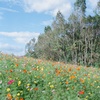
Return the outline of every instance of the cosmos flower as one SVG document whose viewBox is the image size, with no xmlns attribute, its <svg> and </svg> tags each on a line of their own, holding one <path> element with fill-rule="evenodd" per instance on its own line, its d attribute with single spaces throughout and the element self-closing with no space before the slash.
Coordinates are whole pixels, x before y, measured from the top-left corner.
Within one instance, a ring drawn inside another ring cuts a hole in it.
<svg viewBox="0 0 100 100">
<path fill-rule="evenodd" d="M 82 68 L 79 67 L 75 69 L 79 70 L 78 71 Z"/>
<path fill-rule="evenodd" d="M 50 85 L 50 88 L 54 88 L 54 85 Z"/>
<path fill-rule="evenodd" d="M 80 95 L 84 94 L 84 91 L 79 91 L 78 94 Z"/>
<path fill-rule="evenodd" d="M 83 83 L 85 82 L 85 80 L 81 78 L 80 77 L 80 82 Z"/>
<path fill-rule="evenodd" d="M 77 78 L 73 75 L 71 76 L 70 77 L 71 80 Z"/>
<path fill-rule="evenodd" d="M 12 96 L 9 92 L 7 95 L 7 99 L 10 100 L 12 100 Z"/>
<path fill-rule="evenodd" d="M 21 81 L 18 81 L 18 86 L 20 86 L 21 85 Z"/>
<path fill-rule="evenodd" d="M 68 81 L 67 81 L 64 83 L 68 84 Z"/>
<path fill-rule="evenodd" d="M 0 84 L 2 84 L 2 80 L 0 80 Z"/>
<path fill-rule="evenodd" d="M 14 64 L 16 65 L 17 68 L 18 66 L 18 64 Z"/>
<path fill-rule="evenodd" d="M 20 93 L 17 93 L 17 96 L 20 96 Z"/>
<path fill-rule="evenodd" d="M 7 88 L 7 92 L 11 91 L 10 90 L 10 88 Z"/>
<path fill-rule="evenodd" d="M 14 81 L 15 80 L 10 80 L 8 83 L 8 85 L 11 85 Z"/>
<path fill-rule="evenodd" d="M 33 89 L 36 91 L 39 89 L 37 87 Z"/>
<path fill-rule="evenodd" d="M 20 100 L 24 100 L 24 98 L 20 98 Z"/>
</svg>

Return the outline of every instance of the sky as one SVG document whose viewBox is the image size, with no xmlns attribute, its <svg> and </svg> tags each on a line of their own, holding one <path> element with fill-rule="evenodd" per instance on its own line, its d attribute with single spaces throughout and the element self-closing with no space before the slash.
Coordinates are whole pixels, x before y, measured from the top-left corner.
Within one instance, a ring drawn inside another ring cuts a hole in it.
<svg viewBox="0 0 100 100">
<path fill-rule="evenodd" d="M 69 17 L 73 10 L 73 8 L 74 2 L 77 0 L 0 0 L 0 52 L 1 52 L 9 54 L 13 54 L 19 56 L 21 56 L 25 54 L 25 47 L 26 43 L 28 43 L 32 38 L 36 38 L 37 39 L 39 35 L 43 33 L 44 31 L 44 27 L 51 24 L 56 15 L 58 11 L 61 11 L 65 18 L 66 19 Z M 86 0 L 87 5 L 86 14 L 88 15 L 92 15 L 94 14 L 93 10 L 95 10 L 97 3 L 100 0 Z"/>
</svg>

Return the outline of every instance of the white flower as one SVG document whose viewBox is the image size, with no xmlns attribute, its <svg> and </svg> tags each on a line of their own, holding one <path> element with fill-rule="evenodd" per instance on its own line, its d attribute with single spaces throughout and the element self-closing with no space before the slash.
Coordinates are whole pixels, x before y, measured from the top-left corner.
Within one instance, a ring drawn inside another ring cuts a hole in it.
<svg viewBox="0 0 100 100">
<path fill-rule="evenodd" d="M 2 84 L 2 80 L 0 80 L 0 84 Z"/>
</svg>

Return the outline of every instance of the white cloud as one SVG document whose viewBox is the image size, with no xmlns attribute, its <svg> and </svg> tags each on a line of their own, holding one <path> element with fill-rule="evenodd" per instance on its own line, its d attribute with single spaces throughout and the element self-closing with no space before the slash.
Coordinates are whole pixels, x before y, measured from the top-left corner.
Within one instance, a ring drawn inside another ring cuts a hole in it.
<svg viewBox="0 0 100 100">
<path fill-rule="evenodd" d="M 86 0 L 87 7 L 86 11 L 88 16 L 89 15 L 94 15 L 94 11 L 96 10 L 97 4 L 97 2 L 100 0 Z"/>
<path fill-rule="evenodd" d="M 10 45 L 6 43 L 4 44 L 5 43 L 0 43 L 0 48 L 5 48 L 9 46 Z"/>
<path fill-rule="evenodd" d="M 91 4 L 92 8 L 95 9 L 97 5 L 97 2 L 100 0 L 89 0 L 89 4 Z"/>
<path fill-rule="evenodd" d="M 0 51 L 8 54 L 12 54 L 20 56 L 20 55 L 24 55 L 25 53 L 25 49 L 19 46 L 14 45 L 7 43 L 0 43 Z"/>
<path fill-rule="evenodd" d="M 33 38 L 33 37 L 37 39 L 40 33 L 30 32 L 0 32 L 0 35 L 2 35 L 7 37 L 11 37 L 15 42 L 25 44 L 31 39 Z"/>
<path fill-rule="evenodd" d="M 0 1 L 9 3 L 13 5 L 17 5 L 21 6 L 24 10 L 24 11 L 28 13 L 35 12 L 41 13 L 52 14 L 50 15 L 55 16 L 59 9 L 61 11 L 64 16 L 68 18 L 72 10 L 73 6 L 73 5 L 76 0 L 0 0 Z M 93 12 L 93 11 L 95 8 L 97 4 L 97 2 L 100 0 L 86 0 L 87 4 L 89 7 L 87 10 L 87 13 L 92 12 Z"/>
<path fill-rule="evenodd" d="M 59 10 L 65 15 L 69 15 L 70 11 L 71 13 L 71 6 L 72 8 L 71 3 L 72 2 L 74 1 L 64 0 L 22 0 L 24 1 L 24 5 L 23 6 L 25 11 L 28 12 L 34 12 L 34 11 L 39 13 L 44 12 L 45 13 L 52 14 L 54 17 L 56 14 Z"/>
<path fill-rule="evenodd" d="M 61 11 L 64 16 L 69 16 L 72 10 L 70 3 L 65 3 L 67 4 L 64 4 L 60 6 L 57 8 L 56 8 L 52 11 L 49 12 L 54 16 L 56 16 L 57 12 L 60 11 Z"/>
<path fill-rule="evenodd" d="M 21 3 L 22 0 L 0 0 L 0 2 L 5 2 L 10 3 L 17 4 Z"/>
<path fill-rule="evenodd" d="M 8 8 L 0 7 L 0 11 L 1 10 L 12 12 L 19 12 L 16 10 Z"/>
<path fill-rule="evenodd" d="M 52 24 L 53 20 L 45 20 L 47 21 L 43 21 L 42 24 L 42 25 L 46 26 L 51 25 L 51 22 Z"/>
<path fill-rule="evenodd" d="M 26 43 L 28 43 L 32 38 L 36 38 L 37 39 L 39 35 L 39 33 L 31 32 L 0 32 L 0 38 L 1 36 L 0 43 L 0 51 L 3 51 L 5 53 L 12 54 L 12 53 L 19 56 L 22 55 L 26 54 L 25 53 L 25 47 Z M 4 42 L 3 40 L 4 38 Z"/>
<path fill-rule="evenodd" d="M 40 13 L 43 12 L 47 14 L 52 14 L 50 15 L 55 16 L 57 14 L 58 10 L 60 10 L 64 16 L 68 18 L 71 13 L 73 6 L 73 5 L 76 0 L 23 0 L 24 4 L 23 2 L 23 7 L 26 12 L 36 12 Z M 86 0 L 87 4 L 87 6 L 89 6 L 87 9 L 87 13 L 93 14 L 93 10 L 95 10 L 97 3 L 99 0 Z"/>
<path fill-rule="evenodd" d="M 21 49 L 21 48 L 17 46 L 9 44 L 10 43 L 0 43 L 0 49 L 5 49 L 8 50 L 6 49 L 12 50 L 10 49 L 16 50 L 14 49 L 19 50 Z"/>
</svg>

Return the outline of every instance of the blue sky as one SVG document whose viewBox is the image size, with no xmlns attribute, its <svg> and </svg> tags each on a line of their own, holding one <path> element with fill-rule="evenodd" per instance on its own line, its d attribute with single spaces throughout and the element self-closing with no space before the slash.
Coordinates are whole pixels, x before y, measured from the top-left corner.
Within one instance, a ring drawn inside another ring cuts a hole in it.
<svg viewBox="0 0 100 100">
<path fill-rule="evenodd" d="M 68 18 L 73 9 L 73 5 L 76 0 L 0 0 L 0 51 L 5 53 L 12 54 L 12 53 L 16 55 L 24 55 L 25 53 L 25 45 L 28 41 L 34 37 L 35 38 L 36 38 L 40 35 L 39 34 L 43 33 L 44 29 L 44 28 L 46 25 L 50 25 L 53 20 L 53 19 L 56 15 L 57 11 L 60 10 L 63 14 L 66 19 Z M 96 7 L 96 5 L 99 0 L 86 0 L 88 8 L 87 9 L 87 15 L 89 14 L 93 15 L 93 11 Z"/>
</svg>

